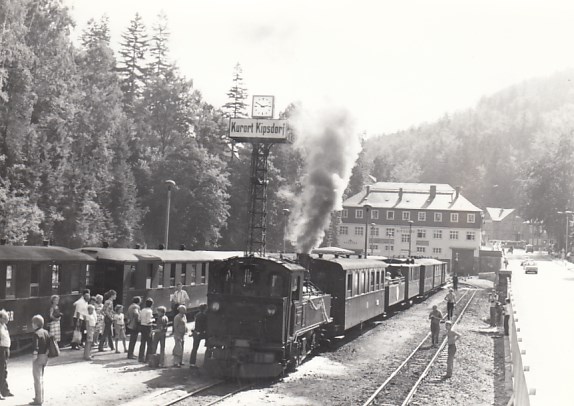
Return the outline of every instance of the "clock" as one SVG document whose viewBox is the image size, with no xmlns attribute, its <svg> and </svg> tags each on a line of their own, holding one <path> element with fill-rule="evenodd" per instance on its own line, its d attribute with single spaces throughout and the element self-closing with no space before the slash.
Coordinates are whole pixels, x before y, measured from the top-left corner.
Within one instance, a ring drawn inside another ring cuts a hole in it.
<svg viewBox="0 0 574 406">
<path fill-rule="evenodd" d="M 256 95 L 253 96 L 252 111 L 252 118 L 272 118 L 274 111 L 274 96 L 269 96 Z"/>
</svg>

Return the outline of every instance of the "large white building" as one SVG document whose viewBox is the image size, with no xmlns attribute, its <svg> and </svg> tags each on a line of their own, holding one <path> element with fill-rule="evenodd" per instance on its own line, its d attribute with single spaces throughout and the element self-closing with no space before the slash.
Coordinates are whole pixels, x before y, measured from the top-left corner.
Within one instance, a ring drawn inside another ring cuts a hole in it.
<svg viewBox="0 0 574 406">
<path fill-rule="evenodd" d="M 402 183 L 379 182 L 373 185 L 368 186 L 361 192 L 344 201 L 338 233 L 339 245 L 343 248 L 351 249 L 358 253 L 363 253 L 366 245 L 368 255 L 378 255 L 390 257 L 406 256 L 410 255 L 432 257 L 452 261 L 453 270 L 462 274 L 468 274 L 476 272 L 481 242 L 482 211 L 461 195 L 460 188 L 454 188 L 446 184 Z"/>
</svg>

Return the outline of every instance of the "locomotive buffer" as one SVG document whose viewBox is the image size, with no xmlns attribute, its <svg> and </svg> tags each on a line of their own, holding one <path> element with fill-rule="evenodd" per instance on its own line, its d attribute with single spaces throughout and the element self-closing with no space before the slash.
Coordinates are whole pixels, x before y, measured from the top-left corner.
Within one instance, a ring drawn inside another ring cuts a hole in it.
<svg viewBox="0 0 574 406">
<path fill-rule="evenodd" d="M 290 143 L 291 141 L 288 129 L 287 120 L 273 119 L 274 107 L 274 96 L 255 95 L 252 101 L 252 118 L 230 118 L 229 137 L 237 142 L 252 144 L 251 167 L 249 202 L 249 216 L 248 243 L 245 254 L 252 254 L 257 253 L 263 257 L 266 252 L 267 197 L 268 173 L 268 157 L 272 146 L 277 143 Z"/>
</svg>

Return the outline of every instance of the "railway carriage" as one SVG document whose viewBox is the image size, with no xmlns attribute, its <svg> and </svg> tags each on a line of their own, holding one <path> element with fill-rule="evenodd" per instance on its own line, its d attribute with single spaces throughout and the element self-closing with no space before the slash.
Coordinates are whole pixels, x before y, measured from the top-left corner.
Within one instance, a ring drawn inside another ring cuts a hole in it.
<svg viewBox="0 0 574 406">
<path fill-rule="evenodd" d="M 218 258 L 225 258 L 238 254 L 233 252 L 221 252 L 177 250 L 136 249 L 85 247 L 79 250 L 95 259 L 94 271 L 88 285 L 94 293 L 104 293 L 108 290 L 113 289 L 118 293 L 117 303 L 129 304 L 134 296 L 153 299 L 155 307 L 162 305 L 170 309 L 170 298 L 178 282 L 184 284 L 183 288 L 188 294 L 190 298 L 190 309 L 194 310 L 207 300 L 207 286 L 209 269 L 211 262 Z"/>
<path fill-rule="evenodd" d="M 319 290 L 309 281 L 308 270 L 299 265 L 278 260 L 255 257 L 242 257 L 214 263 L 209 275 L 207 348 L 205 362 L 206 369 L 215 375 L 245 377 L 249 378 L 278 376 L 289 366 L 295 367 L 317 345 L 320 328 L 330 321 L 331 296 Z"/>
<path fill-rule="evenodd" d="M 333 319 L 333 323 L 329 325 L 329 335 L 340 334 L 349 329 L 384 313 L 385 309 L 385 269 L 388 265 L 382 261 L 364 259 L 336 258 L 331 260 L 319 259 L 312 259 L 309 264 L 311 280 L 327 293 L 332 295 L 331 315 Z"/>
<path fill-rule="evenodd" d="M 434 277 L 435 267 L 439 265 L 441 262 L 437 260 L 430 258 L 423 258 L 419 259 L 415 259 L 415 263 L 420 266 L 420 289 L 419 296 L 424 297 L 431 293 L 435 289 L 434 282 Z"/>
<path fill-rule="evenodd" d="M 12 349 L 16 351 L 29 347 L 32 340 L 31 334 L 34 330 L 31 321 L 32 315 L 39 314 L 48 322 L 52 295 L 60 295 L 59 305 L 63 316 L 61 320 L 61 329 L 63 341 L 72 334 L 72 328 L 73 304 L 80 296 L 83 289 L 88 285 L 93 273 L 94 259 L 80 252 L 61 247 L 49 246 L 20 246 L 0 245 L 0 307 L 8 312 L 10 319 L 8 328 L 13 341 Z"/>
</svg>

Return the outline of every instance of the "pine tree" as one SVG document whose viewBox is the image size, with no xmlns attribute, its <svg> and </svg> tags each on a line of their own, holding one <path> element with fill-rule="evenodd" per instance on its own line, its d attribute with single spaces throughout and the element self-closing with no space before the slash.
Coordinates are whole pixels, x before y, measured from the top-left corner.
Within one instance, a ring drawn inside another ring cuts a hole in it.
<svg viewBox="0 0 574 406">
<path fill-rule="evenodd" d="M 124 102 L 128 109 L 132 111 L 136 99 L 140 97 L 145 83 L 148 69 L 145 65 L 149 43 L 143 21 L 140 15 L 136 13 L 135 17 L 131 21 L 129 26 L 122 36 L 123 41 L 120 45 L 120 49 L 119 53 L 121 57 L 118 70 L 122 76 L 121 86 L 124 93 Z"/>
<path fill-rule="evenodd" d="M 157 76 L 165 76 L 172 66 L 168 60 L 169 49 L 168 44 L 170 34 L 168 30 L 167 16 L 163 13 L 160 13 L 156 22 L 153 27 L 153 32 L 150 49 L 151 59 L 149 69 L 151 73 Z"/>
<path fill-rule="evenodd" d="M 248 104 L 246 103 L 247 97 L 247 90 L 244 84 L 243 73 L 241 66 L 238 62 L 234 68 L 233 76 L 232 80 L 233 84 L 227 94 L 229 101 L 222 106 L 228 117 L 233 118 L 244 118 L 248 116 L 247 111 Z"/>
</svg>

